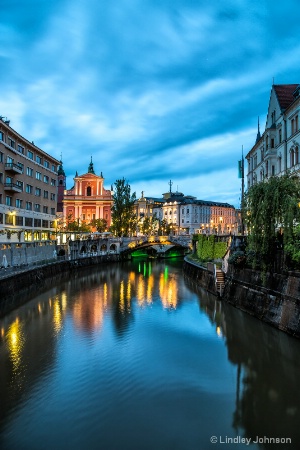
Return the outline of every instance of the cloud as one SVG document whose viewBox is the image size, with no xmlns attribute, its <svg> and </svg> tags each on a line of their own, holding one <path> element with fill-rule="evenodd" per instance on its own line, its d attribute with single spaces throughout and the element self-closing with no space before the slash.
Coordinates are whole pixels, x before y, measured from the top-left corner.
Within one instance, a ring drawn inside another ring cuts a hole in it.
<svg viewBox="0 0 300 450">
<path fill-rule="evenodd" d="M 236 165 L 243 144 L 246 153 L 255 141 L 257 118 L 264 124 L 272 78 L 277 83 L 299 83 L 299 70 L 295 63 L 300 57 L 299 33 L 296 20 L 300 7 L 296 0 L 289 0 L 285 3 L 253 0 L 245 5 L 243 0 L 214 1 L 174 0 L 144 0 L 142 4 L 136 0 L 86 0 L 55 0 L 48 2 L 33 0 L 5 1 L 1 13 L 0 36 L 1 85 L 0 114 L 10 117 L 12 126 L 25 137 L 57 158 L 62 154 L 69 185 L 76 170 L 80 173 L 86 172 L 91 154 L 97 174 L 102 170 L 109 185 L 123 176 L 140 190 L 153 189 L 153 195 L 160 196 L 166 189 L 169 178 L 180 186 L 180 190 L 198 197 L 225 201 L 226 194 L 232 203 L 238 203 L 240 184 L 236 176 Z"/>
</svg>

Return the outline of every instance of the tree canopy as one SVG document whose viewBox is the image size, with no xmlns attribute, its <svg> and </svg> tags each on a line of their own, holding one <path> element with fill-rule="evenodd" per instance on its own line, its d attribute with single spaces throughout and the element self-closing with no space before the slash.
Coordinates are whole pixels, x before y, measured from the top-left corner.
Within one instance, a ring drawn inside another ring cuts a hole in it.
<svg viewBox="0 0 300 450">
<path fill-rule="evenodd" d="M 114 183 L 115 187 L 113 197 L 114 202 L 112 208 L 112 222 L 111 231 L 120 236 L 124 235 L 128 235 L 134 231 L 135 231 L 137 225 L 137 221 L 134 209 L 134 205 L 136 200 L 136 193 L 131 193 L 131 188 L 127 181 L 123 178 L 118 180 Z"/>
<path fill-rule="evenodd" d="M 101 233 L 107 230 L 107 220 L 103 218 L 98 218 L 100 219 L 93 219 L 90 224 L 93 228 L 96 228 L 97 232 L 101 232 Z"/>
<path fill-rule="evenodd" d="M 295 240 L 296 227 L 300 220 L 300 210 L 299 206 L 300 192 L 300 181 L 298 176 L 289 173 L 280 177 L 272 176 L 266 181 L 253 185 L 246 194 L 245 199 L 245 217 L 248 233 L 248 249 L 254 252 L 262 261 L 264 266 L 269 266 L 274 256 L 274 250 L 282 241 L 285 247 L 288 252 Z"/>
</svg>

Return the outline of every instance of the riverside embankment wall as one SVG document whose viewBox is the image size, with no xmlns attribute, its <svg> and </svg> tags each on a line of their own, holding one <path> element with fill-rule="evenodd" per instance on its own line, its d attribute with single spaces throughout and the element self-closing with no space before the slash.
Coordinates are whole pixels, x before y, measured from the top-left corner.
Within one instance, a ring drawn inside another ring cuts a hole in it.
<svg viewBox="0 0 300 450">
<path fill-rule="evenodd" d="M 188 261 L 185 257 L 183 268 L 184 273 L 189 277 L 196 281 L 197 284 L 204 288 L 212 294 L 217 295 L 216 287 L 213 272 L 192 262 Z"/>
<path fill-rule="evenodd" d="M 261 272 L 246 268 L 239 268 L 229 265 L 229 269 L 226 275 L 226 281 L 222 299 L 236 307 L 293 336 L 300 338 L 300 273 L 291 271 L 286 274 L 266 274 L 264 279 Z"/>
<path fill-rule="evenodd" d="M 57 262 L 22 271 L 17 271 L 4 278 L 0 279 L 0 318 L 14 309 L 27 302 L 29 297 L 40 292 L 61 280 L 67 279 L 73 274 L 86 267 L 107 264 L 118 261 L 118 255 L 103 255 L 97 256 Z"/>
<path fill-rule="evenodd" d="M 286 274 L 267 274 L 263 277 L 262 273 L 258 271 L 246 268 L 239 268 L 229 265 L 228 271 L 225 278 L 225 285 L 221 299 L 241 310 L 295 337 L 300 338 L 300 272 L 289 272 Z M 184 267 L 184 272 L 198 283 L 202 287 L 215 294 L 213 274 L 202 267 L 197 266 L 185 260 Z"/>
</svg>

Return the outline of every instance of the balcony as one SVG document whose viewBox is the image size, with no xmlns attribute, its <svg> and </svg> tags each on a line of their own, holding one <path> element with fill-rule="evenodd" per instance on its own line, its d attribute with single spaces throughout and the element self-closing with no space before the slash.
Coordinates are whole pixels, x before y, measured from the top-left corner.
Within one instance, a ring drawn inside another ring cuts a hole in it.
<svg viewBox="0 0 300 450">
<path fill-rule="evenodd" d="M 14 163 L 6 163 L 5 166 L 5 170 L 8 172 L 16 173 L 21 174 L 23 173 L 23 168 L 18 165 Z"/>
<path fill-rule="evenodd" d="M 4 186 L 4 190 L 6 191 L 15 192 L 19 193 L 23 191 L 23 190 L 22 186 L 20 186 L 16 184 L 11 182 L 12 183 L 5 183 Z"/>
</svg>

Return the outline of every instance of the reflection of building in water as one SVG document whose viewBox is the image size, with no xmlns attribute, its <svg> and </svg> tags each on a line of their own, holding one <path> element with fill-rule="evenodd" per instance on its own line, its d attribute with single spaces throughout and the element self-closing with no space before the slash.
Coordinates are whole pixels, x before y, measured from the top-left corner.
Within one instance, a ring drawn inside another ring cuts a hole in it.
<svg viewBox="0 0 300 450">
<path fill-rule="evenodd" d="M 57 307 L 55 313 L 54 308 L 55 301 L 48 302 L 48 298 L 55 299 L 61 304 L 61 297 L 56 297 L 56 288 L 55 288 L 40 295 L 38 301 L 17 310 L 4 317 L 0 322 L 1 333 L 0 336 L 0 356 L 1 360 L 0 381 L 0 421 L 5 418 L 6 414 L 17 404 L 20 398 L 28 393 L 39 379 L 41 375 L 45 373 L 45 368 L 51 367 L 55 360 L 55 336 L 56 332 L 53 329 L 56 320 L 54 316 L 59 315 Z M 62 318 L 63 312 L 61 309 L 60 317 Z"/>
<path fill-rule="evenodd" d="M 98 286 L 98 288 L 93 290 L 81 291 L 76 297 L 75 302 L 73 306 L 73 314 L 74 322 L 75 326 L 79 329 L 83 329 L 87 331 L 93 331 L 101 328 L 105 312 L 107 310 L 108 300 L 108 291 L 107 284 L 105 283 L 102 285 Z"/>
<path fill-rule="evenodd" d="M 173 278 L 169 279 L 170 278 L 166 277 L 166 272 L 160 274 L 159 283 L 159 294 L 164 308 L 172 308 L 176 309 L 177 305 L 178 297 L 178 291 L 177 280 Z"/>
<path fill-rule="evenodd" d="M 245 436 L 253 438 L 266 436 L 284 438 L 290 437 L 294 448 L 300 448 L 300 392 L 298 387 L 300 370 L 300 350 L 299 341 L 261 322 L 254 320 L 244 313 L 236 310 L 229 305 L 223 305 L 227 329 L 226 336 L 229 360 L 236 365 L 236 408 L 233 419 L 233 424 L 236 429 L 241 428 L 245 430 Z"/>
</svg>

